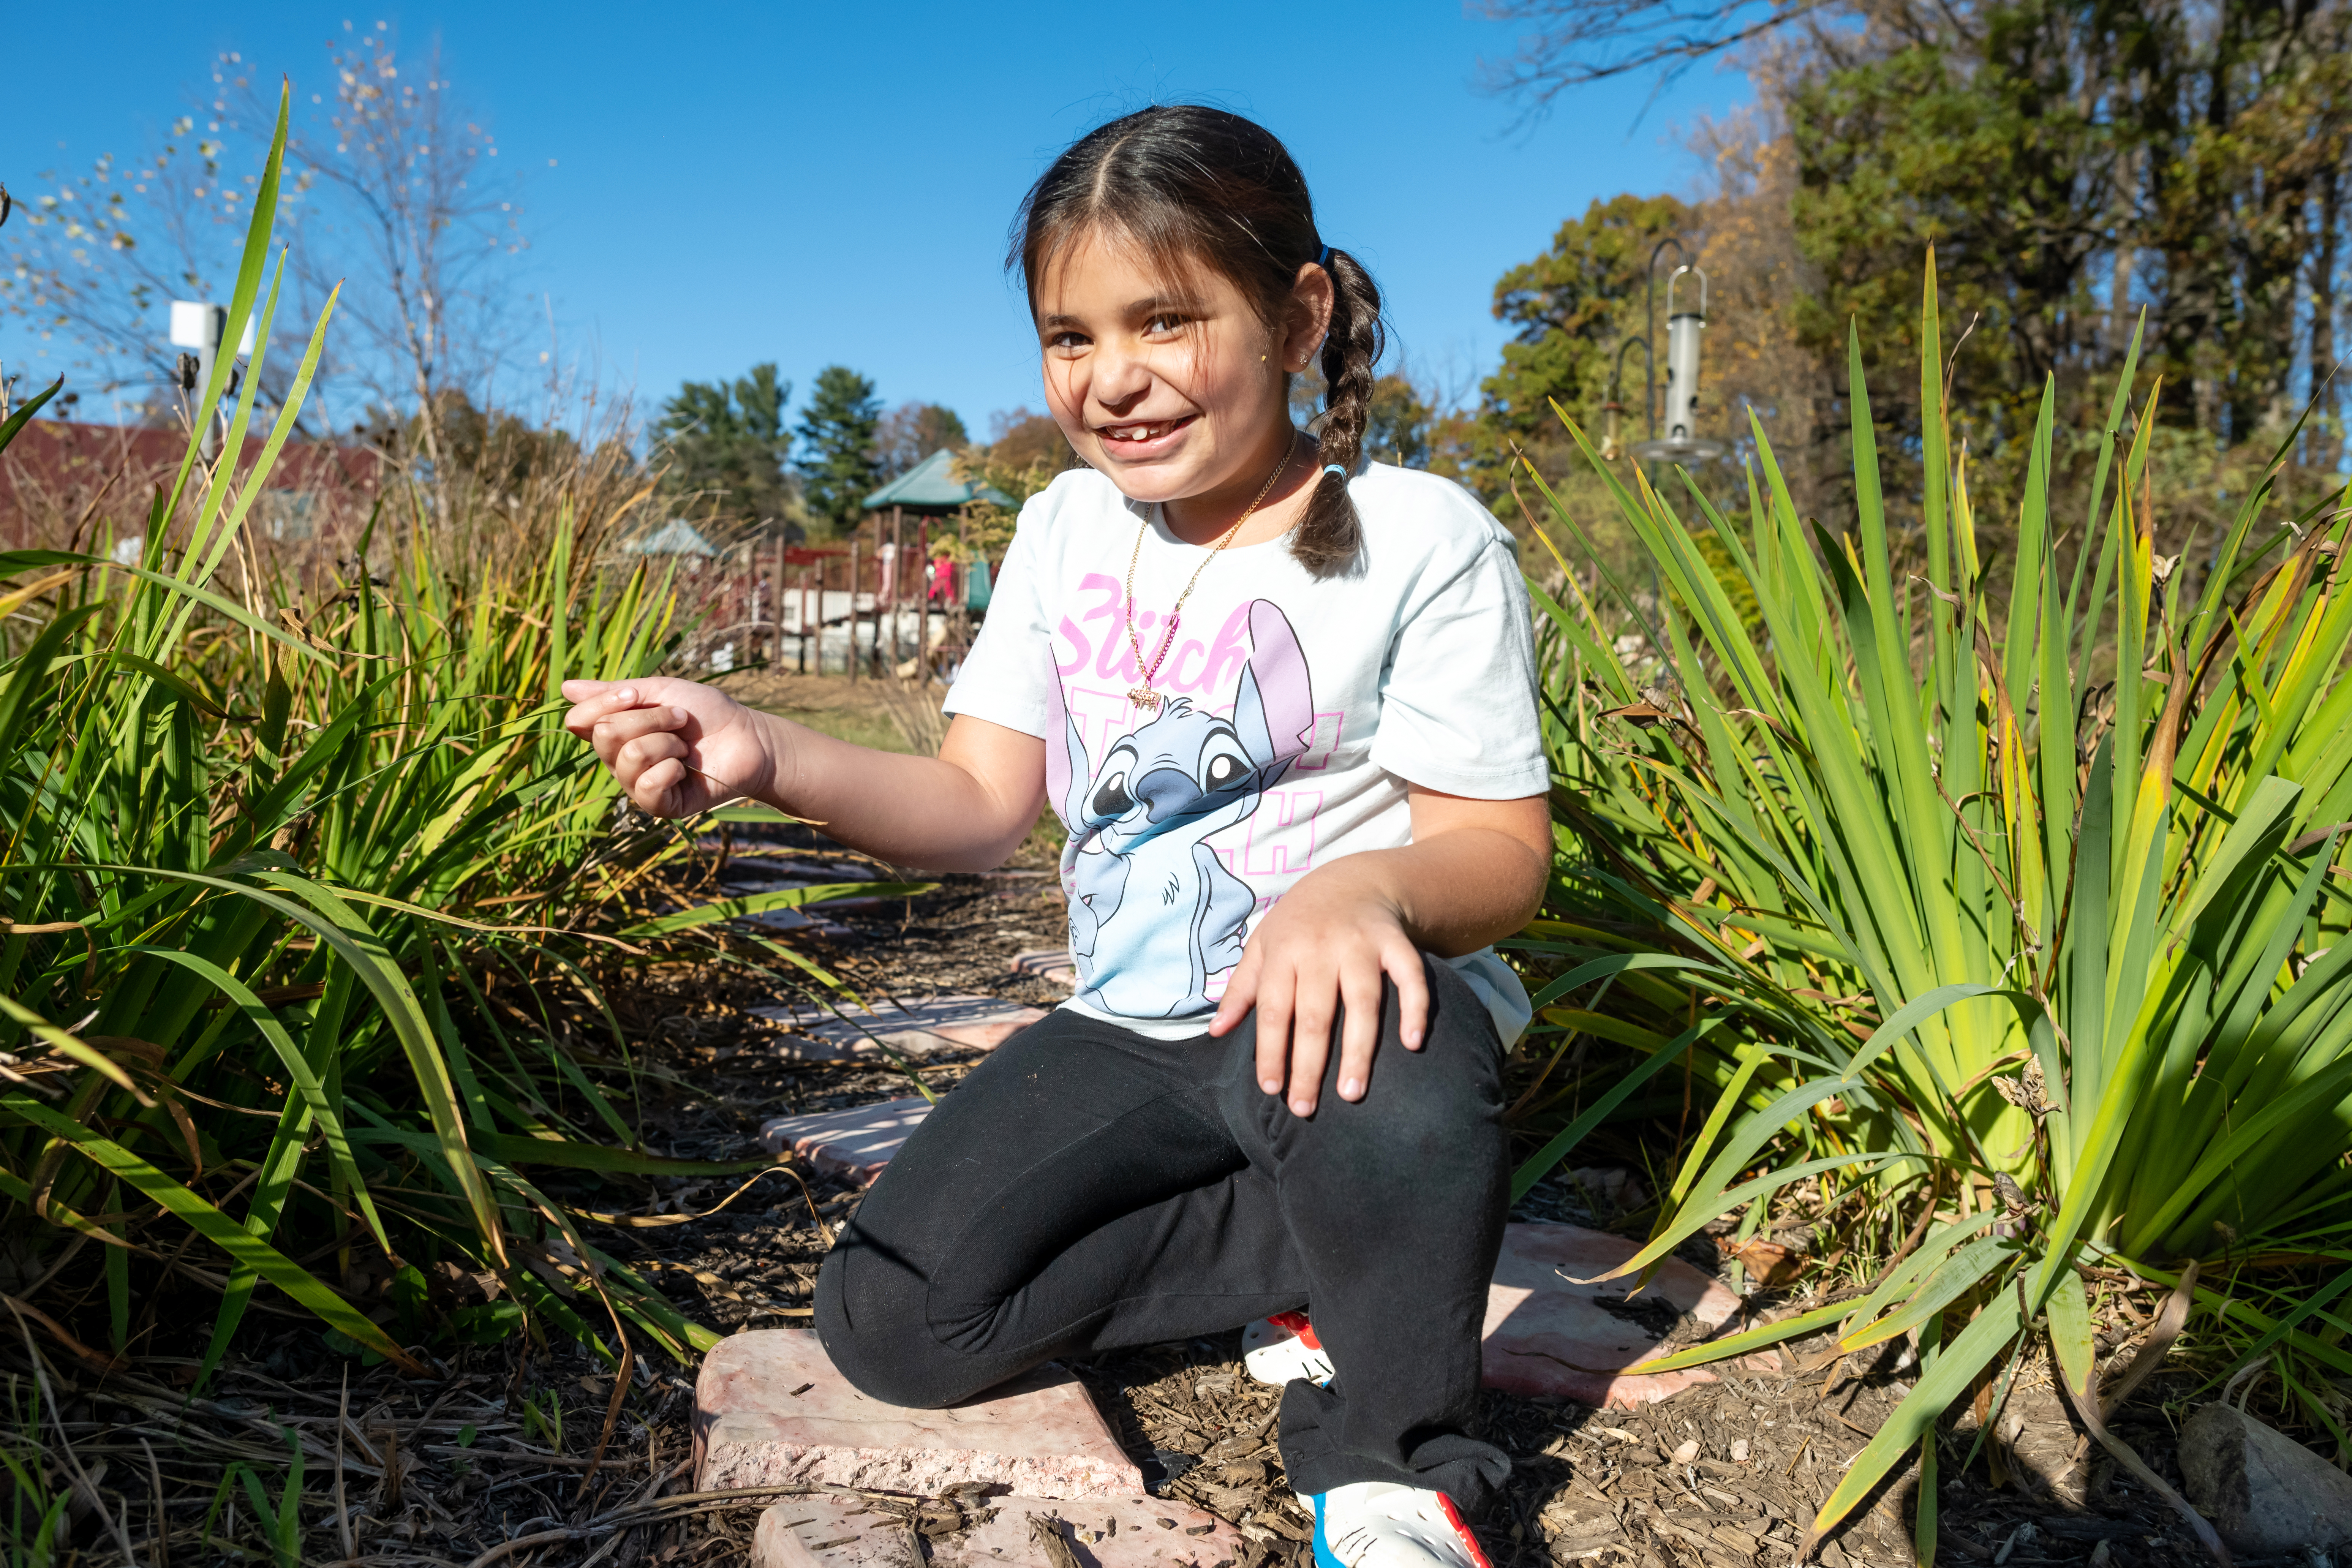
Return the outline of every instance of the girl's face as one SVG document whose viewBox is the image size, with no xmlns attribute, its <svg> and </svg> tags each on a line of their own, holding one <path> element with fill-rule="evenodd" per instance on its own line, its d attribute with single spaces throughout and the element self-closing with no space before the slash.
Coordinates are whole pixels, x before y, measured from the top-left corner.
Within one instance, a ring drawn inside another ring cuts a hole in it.
<svg viewBox="0 0 2352 1568">
<path fill-rule="evenodd" d="M 1050 411 L 1078 455 L 1135 500 L 1223 502 L 1237 491 L 1241 506 L 1258 489 L 1292 439 L 1286 377 L 1306 368 L 1328 325 L 1332 305 L 1330 278 L 1320 267 L 1303 267 L 1279 321 L 1269 328 L 1233 281 L 1205 266 L 1180 284 L 1159 274 L 1138 247 L 1097 233 L 1081 236 L 1066 247 L 1040 280 L 1034 303 Z"/>
</svg>

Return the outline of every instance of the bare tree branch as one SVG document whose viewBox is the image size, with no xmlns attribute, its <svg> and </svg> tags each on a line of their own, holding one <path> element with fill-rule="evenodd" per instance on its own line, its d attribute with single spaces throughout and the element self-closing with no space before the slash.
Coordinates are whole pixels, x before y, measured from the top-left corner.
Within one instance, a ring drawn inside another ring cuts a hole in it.
<svg viewBox="0 0 2352 1568">
<path fill-rule="evenodd" d="M 1540 113 L 1561 91 L 1625 75 L 1657 72 L 1659 89 L 1697 63 L 1763 37 L 1816 12 L 1839 7 L 1839 0 L 1470 0 L 1475 12 L 1490 20 L 1533 26 L 1510 58 L 1482 62 L 1481 86 L 1492 94 L 1524 97 L 1530 113 Z"/>
</svg>

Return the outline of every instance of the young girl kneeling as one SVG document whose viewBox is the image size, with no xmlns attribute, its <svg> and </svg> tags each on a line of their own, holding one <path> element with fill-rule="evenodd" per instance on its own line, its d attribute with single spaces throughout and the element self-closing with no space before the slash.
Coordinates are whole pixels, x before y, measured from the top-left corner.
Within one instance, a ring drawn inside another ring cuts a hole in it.
<svg viewBox="0 0 2352 1568">
<path fill-rule="evenodd" d="M 1487 944 L 1519 927 L 1538 904 L 1551 852 L 1527 598 L 1508 533 L 1453 482 L 1360 458 L 1381 333 L 1377 290 L 1360 264 L 1319 238 L 1304 178 L 1276 137 L 1216 109 L 1164 106 L 1116 120 L 1070 147 L 1029 193 L 1015 230 L 1053 416 L 1087 468 L 1062 475 L 1024 508 L 980 638 L 945 704 L 954 721 L 937 759 L 883 754 L 826 737 L 690 682 L 570 683 L 571 719 L 645 810 L 687 816 L 740 793 L 824 824 L 831 837 L 896 863 L 951 871 L 1000 865 L 1049 803 L 1068 828 L 1060 870 L 1080 983 L 1071 1002 L 1001 1046 L 945 1098 L 876 1183 L 820 1273 L 815 1327 L 836 1365 L 874 1398 L 923 1408 L 961 1402 L 1048 1359 L 1250 1327 L 1252 1371 L 1284 1384 L 1280 1453 L 1314 1518 L 1317 1562 L 1356 1568 L 1484 1563 L 1461 1517 L 1506 1476 L 1506 1457 L 1465 1434 L 1480 1380 L 1480 1326 L 1507 1207 L 1500 1064 L 1528 1016 L 1524 993 Z M 1330 392 L 1318 439 L 1292 426 L 1289 382 L 1318 359 Z"/>
</svg>

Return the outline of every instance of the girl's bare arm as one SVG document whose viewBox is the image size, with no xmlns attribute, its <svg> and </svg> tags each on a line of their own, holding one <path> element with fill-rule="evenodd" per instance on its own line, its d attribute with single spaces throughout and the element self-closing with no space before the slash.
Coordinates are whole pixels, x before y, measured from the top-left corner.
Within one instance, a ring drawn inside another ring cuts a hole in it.
<svg viewBox="0 0 2352 1568">
<path fill-rule="evenodd" d="M 778 716 L 751 710 L 711 687 L 662 677 L 626 682 L 567 681 L 567 730 L 591 742 L 632 800 L 649 814 L 673 817 L 695 815 L 732 798 L 748 797 L 820 824 L 834 840 L 898 865 L 944 871 L 987 869 L 1003 863 L 1034 826 L 1045 798 L 1044 742 L 988 721 L 958 716 L 937 758 L 879 752 L 839 740 Z"/>
</svg>

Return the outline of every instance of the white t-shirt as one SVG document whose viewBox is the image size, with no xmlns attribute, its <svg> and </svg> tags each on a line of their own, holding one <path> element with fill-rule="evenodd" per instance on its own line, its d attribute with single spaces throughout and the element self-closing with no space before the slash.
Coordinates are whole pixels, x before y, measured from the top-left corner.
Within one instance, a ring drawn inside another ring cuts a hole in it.
<svg viewBox="0 0 2352 1568">
<path fill-rule="evenodd" d="M 1105 476 L 1087 468 L 1064 474 L 1023 507 L 982 631 L 944 705 L 947 709 L 1045 739 L 1049 801 L 1069 832 L 1060 868 L 1079 984 L 1070 1006 L 1161 1039 L 1203 1030 L 1257 921 L 1305 873 L 1342 855 L 1411 842 L 1407 781 L 1459 796 L 1506 800 L 1544 794 L 1550 783 L 1538 721 L 1529 603 L 1510 534 L 1461 486 L 1427 473 L 1372 465 L 1349 482 L 1364 538 L 1359 560 L 1337 575 L 1317 579 L 1290 555 L 1288 537 L 1225 551 L 1209 561 L 1171 629 L 1168 612 L 1204 554 L 1167 532 L 1156 508 L 1129 501 Z M 1489 949 L 1452 961 L 1486 1002 L 1507 1045 L 1527 1026 L 1530 1008 L 1516 976 Z M 1140 673 L 1129 635 L 1124 583 L 1141 527 L 1133 631 L 1163 702 L 1153 711 L 1129 702 Z"/>
</svg>

